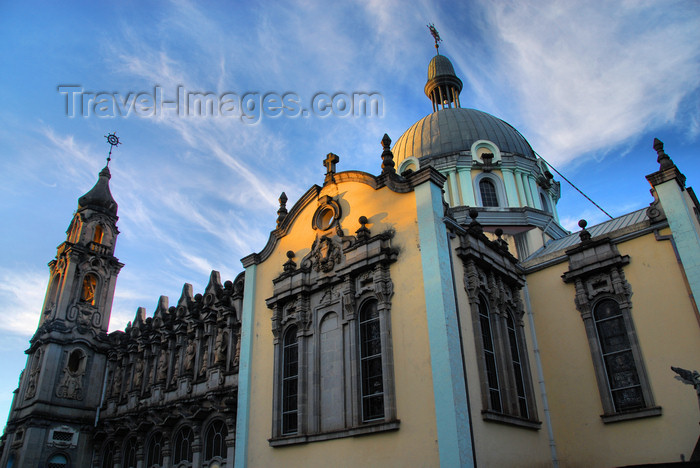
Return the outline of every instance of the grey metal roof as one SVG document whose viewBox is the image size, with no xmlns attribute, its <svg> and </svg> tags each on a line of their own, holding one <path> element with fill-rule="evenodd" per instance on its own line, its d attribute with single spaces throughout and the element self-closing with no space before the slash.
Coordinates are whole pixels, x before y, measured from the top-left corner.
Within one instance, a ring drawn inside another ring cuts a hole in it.
<svg viewBox="0 0 700 468">
<path fill-rule="evenodd" d="M 513 153 L 534 159 L 535 155 L 529 144 L 517 130 L 504 121 L 484 112 L 473 109 L 458 108 L 440 109 L 432 113 L 417 122 L 406 131 L 396 142 L 392 150 L 397 164 L 411 156 L 418 158 L 460 151 L 469 151 L 473 143 L 479 140 L 488 140 L 496 144 L 500 151 Z"/>
<path fill-rule="evenodd" d="M 428 68 L 428 81 L 436 77 L 445 75 L 456 76 L 453 65 L 447 57 L 437 54 L 430 62 Z"/>
<path fill-rule="evenodd" d="M 586 227 L 592 237 L 602 236 L 640 223 L 649 219 L 646 213 L 648 208 L 643 208 L 615 218 L 591 227 Z M 528 257 L 524 262 L 529 262 L 535 259 L 543 257 L 558 251 L 570 248 L 581 242 L 579 235 L 580 231 L 569 234 L 562 238 L 551 241 Z"/>
</svg>

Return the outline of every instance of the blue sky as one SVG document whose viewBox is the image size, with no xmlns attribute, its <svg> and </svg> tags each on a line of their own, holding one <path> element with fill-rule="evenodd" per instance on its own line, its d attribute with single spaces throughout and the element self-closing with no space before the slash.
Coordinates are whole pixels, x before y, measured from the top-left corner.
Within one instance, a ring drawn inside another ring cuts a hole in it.
<svg viewBox="0 0 700 468">
<path fill-rule="evenodd" d="M 103 136 L 115 131 L 123 142 L 113 153 L 111 190 L 119 205 L 119 237 L 115 254 L 125 265 L 118 279 L 110 330 L 122 329 L 142 305 L 152 314 L 160 294 L 176 302 L 186 281 L 202 293 L 212 268 L 231 281 L 242 269 L 239 259 L 262 248 L 275 224 L 278 195 L 285 190 L 290 206 L 313 184 L 323 181 L 322 159 L 329 151 L 340 155 L 339 169 L 380 173 L 381 138 L 385 132 L 394 140 L 432 108 L 423 91 L 428 63 L 435 51 L 425 23 L 434 22 L 444 41 L 439 51 L 450 58 L 464 83 L 461 104 L 488 112 L 516 126 L 536 150 L 614 216 L 648 205 L 651 199 L 644 176 L 658 168 L 651 145 L 655 136 L 664 141 L 668 152 L 692 185 L 700 180 L 700 5 L 695 1 L 536 1 L 406 2 L 375 0 L 330 3 L 299 0 L 280 3 L 215 1 L 198 4 L 185 1 L 44 3 L 4 1 L 0 7 L 1 60 L 0 155 L 0 307 L 4 316 L 0 323 L 0 426 L 4 423 L 30 338 L 36 327 L 48 277 L 46 263 L 53 259 L 80 197 L 94 185 L 109 148 Z M 279 94 L 294 93 L 305 108 L 316 93 L 379 93 L 383 99 L 382 116 L 262 116 L 255 124 L 232 116 L 186 116 L 165 110 L 157 115 L 68 116 L 60 85 L 74 85 L 87 92 L 124 96 L 160 91 L 165 101 L 175 98 L 179 85 L 190 92 Z M 595 225 L 605 217 L 562 181 L 563 195 L 558 207 L 563 226 L 573 230 L 580 217 Z"/>
</svg>

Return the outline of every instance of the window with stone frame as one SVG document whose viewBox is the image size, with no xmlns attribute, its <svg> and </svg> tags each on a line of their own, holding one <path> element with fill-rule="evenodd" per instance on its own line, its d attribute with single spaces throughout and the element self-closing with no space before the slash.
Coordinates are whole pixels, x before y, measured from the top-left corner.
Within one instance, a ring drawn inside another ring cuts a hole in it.
<svg viewBox="0 0 700 468">
<path fill-rule="evenodd" d="M 184 426 L 177 431 L 173 440 L 172 461 L 175 466 L 190 466 L 193 459 L 192 443 L 194 439 L 194 434 L 191 428 Z"/>
<path fill-rule="evenodd" d="M 490 179 L 484 178 L 479 183 L 479 188 L 481 197 L 482 205 L 486 207 L 499 207 L 499 202 L 495 185 Z"/>
<path fill-rule="evenodd" d="M 104 444 L 102 451 L 101 458 L 102 459 L 101 468 L 113 468 L 114 464 L 115 441 L 111 440 Z"/>
<path fill-rule="evenodd" d="M 207 427 L 204 437 L 204 458 L 203 460 L 206 466 L 213 466 L 212 463 L 217 462 L 221 463 L 227 456 L 227 448 L 225 442 L 228 432 L 225 422 L 219 419 L 214 419 Z"/>
<path fill-rule="evenodd" d="M 482 378 L 483 404 L 482 413 L 485 419 L 519 424 L 538 429 L 540 424 L 536 417 L 534 393 L 526 350 L 524 326 L 521 314 L 515 314 L 513 305 L 498 306 L 498 301 L 488 299 L 486 295 L 479 293 L 476 308 L 478 318 L 474 321 L 477 334 L 475 342 L 480 352 L 480 374 Z M 516 299 L 515 304 L 520 303 Z"/>
<path fill-rule="evenodd" d="M 480 379 L 482 416 L 485 420 L 510 424 L 538 430 L 542 423 L 538 420 L 532 374 L 530 369 L 524 325 L 524 310 L 520 294 L 524 279 L 517 265 L 517 261 L 499 242 L 491 242 L 479 229 L 463 233 L 457 253 L 463 262 L 465 274 L 465 285 L 468 295 L 470 312 L 462 311 L 463 320 L 470 320 L 472 324 Z"/>
<path fill-rule="evenodd" d="M 649 379 L 646 372 L 632 316 L 632 289 L 625 277 L 623 269 L 630 261 L 630 257 L 621 255 L 615 245 L 607 238 L 592 240 L 584 228 L 581 244 L 565 252 L 569 258 L 569 270 L 562 276 L 565 282 L 574 284 L 576 307 L 580 313 L 587 336 L 603 410 L 602 421 L 607 423 L 660 415 L 662 409 L 655 405 Z"/>
<path fill-rule="evenodd" d="M 310 251 L 298 264 L 294 260 L 294 252 L 290 252 L 282 274 L 274 280 L 274 296 L 266 301 L 272 312 L 272 326 L 274 349 L 273 413 L 271 446 L 278 446 L 310 442 L 398 429 L 394 388 L 391 337 L 391 299 L 393 289 L 388 266 L 395 261 L 397 253 L 391 246 L 392 232 L 372 236 L 364 224 L 357 237 L 334 235 L 318 235 Z M 334 225 L 324 226 L 333 231 L 338 224 Z"/>
<path fill-rule="evenodd" d="M 137 442 L 136 437 L 129 437 L 125 442 L 123 447 L 122 464 L 121 466 L 124 468 L 136 468 L 137 464 L 136 458 L 137 446 Z"/>
<path fill-rule="evenodd" d="M 148 441 L 146 453 L 146 468 L 159 468 L 164 463 L 163 450 L 164 440 L 162 432 L 156 432 L 151 435 Z"/>
</svg>

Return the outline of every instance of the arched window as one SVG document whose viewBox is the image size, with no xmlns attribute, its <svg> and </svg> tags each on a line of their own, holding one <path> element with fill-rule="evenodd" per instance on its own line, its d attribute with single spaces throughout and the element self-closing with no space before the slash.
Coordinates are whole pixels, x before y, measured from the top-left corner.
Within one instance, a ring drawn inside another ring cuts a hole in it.
<svg viewBox="0 0 700 468">
<path fill-rule="evenodd" d="M 645 407 L 643 392 L 623 315 L 617 301 L 610 299 L 604 299 L 595 305 L 593 314 L 600 350 L 602 357 L 608 384 L 615 410 L 616 412 Z"/>
<path fill-rule="evenodd" d="M 88 304 L 95 305 L 95 297 L 97 285 L 97 276 L 91 273 L 89 273 L 84 276 L 81 294 L 81 301 Z"/>
<path fill-rule="evenodd" d="M 498 207 L 499 203 L 497 195 L 496 188 L 494 184 L 491 180 L 487 178 L 483 178 L 479 183 L 479 187 L 481 196 L 482 205 L 486 207 Z"/>
<path fill-rule="evenodd" d="M 122 461 L 122 468 L 136 468 L 137 465 L 136 458 L 137 442 L 135 437 L 131 437 L 124 442 Z"/>
<path fill-rule="evenodd" d="M 68 360 L 67 367 L 70 372 L 74 374 L 78 373 L 83 367 L 83 361 L 85 357 L 84 353 L 79 349 L 74 349 L 70 354 Z"/>
<path fill-rule="evenodd" d="M 104 230 L 101 224 L 97 224 L 95 227 L 93 238 L 93 242 L 100 244 L 101 244 L 103 240 Z"/>
<path fill-rule="evenodd" d="M 290 327 L 284 336 L 283 353 L 282 400 L 282 434 L 293 434 L 297 432 L 298 428 L 298 352 L 297 327 Z"/>
<path fill-rule="evenodd" d="M 492 332 L 490 311 L 485 297 L 481 296 L 478 307 L 479 315 L 479 321 L 481 330 L 483 355 L 484 362 L 489 395 L 490 409 L 497 412 L 502 412 L 502 407 L 499 380 L 493 334 Z"/>
<path fill-rule="evenodd" d="M 364 421 L 384 418 L 384 397 L 380 322 L 376 300 L 371 300 L 364 304 L 360 312 L 359 328 L 360 326 L 361 378 L 362 406 L 362 416 Z"/>
<path fill-rule="evenodd" d="M 114 441 L 108 441 L 104 446 L 102 452 L 102 459 L 101 468 L 113 468 L 114 464 L 114 452 L 115 446 Z"/>
<path fill-rule="evenodd" d="M 520 417 L 525 418 L 529 418 L 529 412 L 525 388 L 525 382 L 523 368 L 523 358 L 521 353 L 522 348 L 519 335 L 516 328 L 515 322 L 513 318 L 512 311 L 507 310 L 506 322 L 511 355 L 511 362 L 513 369 L 515 380 L 515 387 L 518 405 L 520 413 Z"/>
<path fill-rule="evenodd" d="M 64 468 L 68 467 L 68 459 L 63 454 L 57 454 L 50 457 L 47 463 L 47 468 Z"/>
<path fill-rule="evenodd" d="M 162 449 L 163 445 L 163 435 L 159 432 L 155 432 L 151 437 L 148 443 L 146 454 L 146 468 L 160 468 L 162 465 L 164 460 L 163 459 Z"/>
<path fill-rule="evenodd" d="M 191 445 L 194 437 L 192 429 L 185 426 L 180 429 L 176 434 L 173 440 L 173 464 L 176 465 L 183 462 L 192 462 L 193 458 L 193 454 Z"/>
<path fill-rule="evenodd" d="M 221 420 L 214 420 L 208 427 L 205 433 L 204 446 L 204 461 L 209 462 L 216 457 L 222 458 L 226 458 L 226 449 L 225 440 L 228 434 L 226 424 Z"/>
</svg>

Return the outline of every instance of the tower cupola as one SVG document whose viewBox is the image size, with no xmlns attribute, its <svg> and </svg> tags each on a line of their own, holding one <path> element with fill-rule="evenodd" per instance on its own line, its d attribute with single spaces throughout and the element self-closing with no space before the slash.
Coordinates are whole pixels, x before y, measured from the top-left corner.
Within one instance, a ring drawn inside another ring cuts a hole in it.
<svg viewBox="0 0 700 468">
<path fill-rule="evenodd" d="M 433 108 L 433 112 L 446 108 L 461 107 L 459 99 L 459 95 L 463 87 L 462 81 L 456 76 L 453 65 L 448 58 L 438 52 L 434 58 L 429 62 L 427 81 L 424 90 L 427 97 L 431 100 Z"/>
</svg>

